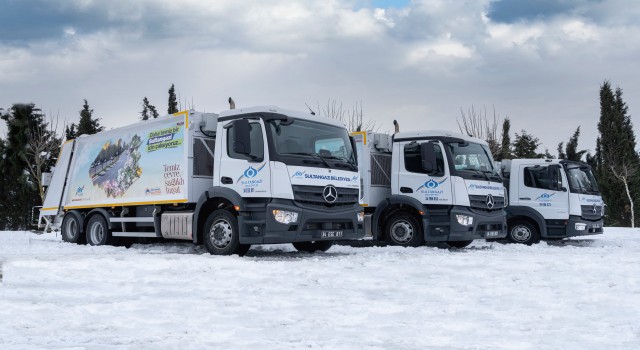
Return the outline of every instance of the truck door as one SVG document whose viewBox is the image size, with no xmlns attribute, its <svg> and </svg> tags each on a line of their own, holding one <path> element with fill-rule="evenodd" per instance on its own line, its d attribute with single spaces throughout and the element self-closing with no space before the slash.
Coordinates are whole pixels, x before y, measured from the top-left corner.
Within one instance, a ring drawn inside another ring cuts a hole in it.
<svg viewBox="0 0 640 350">
<path fill-rule="evenodd" d="M 401 155 L 398 176 L 398 188 L 394 188 L 394 193 L 412 197 L 424 204 L 452 204 L 452 185 L 447 164 L 445 160 L 443 145 L 437 141 L 412 141 L 399 144 Z M 436 154 L 436 158 L 437 172 L 429 175 L 422 167 L 421 143 L 429 143 L 433 147 Z"/>
<path fill-rule="evenodd" d="M 233 190 L 243 197 L 270 197 L 270 171 L 265 131 L 262 120 L 254 119 L 239 119 L 228 122 L 224 127 L 224 137 L 222 141 L 222 151 L 220 155 L 220 170 L 215 172 L 219 175 L 219 185 Z"/>
<path fill-rule="evenodd" d="M 569 195 L 562 177 L 559 164 L 550 164 L 548 165 L 520 165 L 520 171 L 519 188 L 517 201 L 519 205 L 530 207 L 542 214 L 545 219 L 567 219 L 569 207 Z M 516 201 L 516 198 L 511 199 Z"/>
</svg>

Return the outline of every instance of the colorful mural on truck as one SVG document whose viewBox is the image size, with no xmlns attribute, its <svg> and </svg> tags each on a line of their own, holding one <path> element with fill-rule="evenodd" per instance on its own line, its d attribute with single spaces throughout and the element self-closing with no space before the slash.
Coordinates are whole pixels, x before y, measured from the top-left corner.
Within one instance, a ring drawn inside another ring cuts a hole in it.
<svg viewBox="0 0 640 350">
<path fill-rule="evenodd" d="M 187 199 L 186 186 L 187 167 L 184 143 L 185 131 L 185 123 L 184 116 L 157 121 L 151 121 L 137 124 L 129 128 L 125 128 L 79 138 L 77 141 L 75 162 L 71 167 L 66 206 L 77 206 L 134 202 L 146 202 Z"/>
</svg>

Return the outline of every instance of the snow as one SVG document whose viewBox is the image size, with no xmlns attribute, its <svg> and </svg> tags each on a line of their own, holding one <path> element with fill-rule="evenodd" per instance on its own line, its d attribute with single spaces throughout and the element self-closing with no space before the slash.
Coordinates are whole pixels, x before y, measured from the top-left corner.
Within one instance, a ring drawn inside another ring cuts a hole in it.
<svg viewBox="0 0 640 350">
<path fill-rule="evenodd" d="M 476 241 L 468 249 L 450 250 L 427 247 L 416 248 L 335 246 L 326 253 L 309 254 L 296 252 L 288 245 L 253 247 L 246 258 L 208 256 L 202 248 L 186 243 L 135 245 L 131 248 L 79 246 L 62 242 L 55 234 L 37 235 L 25 232 L 0 232 L 0 348 L 111 349 L 117 348 L 190 349 L 210 348 L 233 349 L 640 349 L 640 230 L 607 227 L 603 235 L 525 246 Z"/>
</svg>

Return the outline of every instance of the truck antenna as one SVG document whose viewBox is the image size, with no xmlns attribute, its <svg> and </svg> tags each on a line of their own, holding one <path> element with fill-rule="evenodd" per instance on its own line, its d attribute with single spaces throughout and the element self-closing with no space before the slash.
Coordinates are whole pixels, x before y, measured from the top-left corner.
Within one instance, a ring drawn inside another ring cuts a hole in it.
<svg viewBox="0 0 640 350">
<path fill-rule="evenodd" d="M 311 108 L 311 106 L 310 108 L 306 102 L 305 104 L 309 110 L 311 114 L 312 115 L 316 115 L 316 114 Z"/>
<path fill-rule="evenodd" d="M 228 100 L 230 107 L 230 109 L 233 109 L 231 110 L 235 109 L 235 103 L 234 101 L 230 96 Z"/>
<path fill-rule="evenodd" d="M 393 122 L 395 129 L 394 135 L 395 134 L 399 133 L 400 129 L 399 131 L 399 125 L 397 121 L 395 119 Z"/>
</svg>

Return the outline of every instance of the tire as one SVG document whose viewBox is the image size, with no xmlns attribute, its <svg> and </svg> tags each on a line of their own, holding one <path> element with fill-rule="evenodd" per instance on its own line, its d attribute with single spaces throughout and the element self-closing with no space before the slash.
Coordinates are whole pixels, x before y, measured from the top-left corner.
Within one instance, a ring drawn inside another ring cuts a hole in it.
<svg viewBox="0 0 640 350">
<path fill-rule="evenodd" d="M 541 238 L 537 228 L 532 224 L 526 221 L 516 221 L 509 224 L 509 229 L 507 237 L 510 242 L 515 243 L 519 243 L 529 245 L 539 243 Z"/>
<path fill-rule="evenodd" d="M 71 243 L 82 244 L 86 244 L 86 236 L 82 234 L 80 217 L 76 213 L 72 212 L 68 212 L 64 217 L 62 222 L 61 229 L 61 234 L 63 241 Z"/>
<path fill-rule="evenodd" d="M 311 242 L 296 242 L 292 243 L 295 248 L 299 251 L 304 252 L 313 253 L 317 251 L 321 251 L 324 252 L 331 248 L 334 242 L 335 241 L 313 241 Z"/>
<path fill-rule="evenodd" d="M 424 245 L 424 238 L 421 226 L 413 216 L 406 213 L 399 213 L 394 215 L 387 221 L 385 229 L 385 238 L 388 243 L 393 245 L 409 247 L 415 247 Z"/>
<path fill-rule="evenodd" d="M 460 248 L 458 249 L 464 248 L 471 244 L 474 241 L 472 240 L 467 240 L 465 241 L 448 241 L 447 244 L 451 247 L 456 248 Z"/>
<path fill-rule="evenodd" d="M 102 214 L 94 214 L 89 220 L 87 224 L 86 230 L 86 239 L 87 243 L 93 246 L 109 245 L 112 244 L 113 240 L 112 236 L 107 224 L 106 220 Z"/>
<path fill-rule="evenodd" d="M 250 246 L 239 244 L 239 233 L 237 217 L 227 210 L 219 209 L 210 213 L 205 222 L 203 233 L 203 239 L 206 250 L 212 255 L 228 255 L 237 254 L 241 256 L 248 251 Z"/>
</svg>

